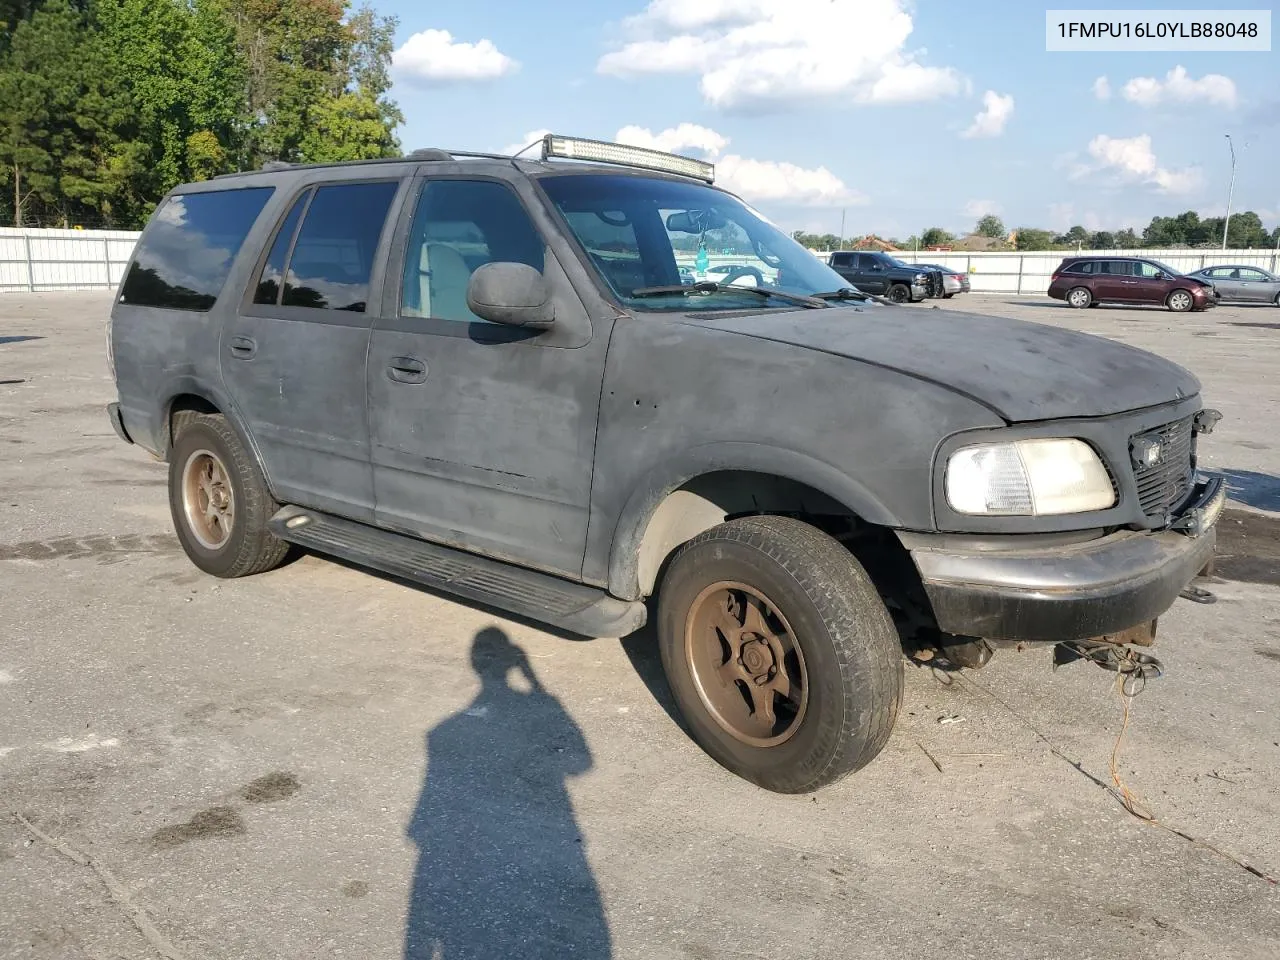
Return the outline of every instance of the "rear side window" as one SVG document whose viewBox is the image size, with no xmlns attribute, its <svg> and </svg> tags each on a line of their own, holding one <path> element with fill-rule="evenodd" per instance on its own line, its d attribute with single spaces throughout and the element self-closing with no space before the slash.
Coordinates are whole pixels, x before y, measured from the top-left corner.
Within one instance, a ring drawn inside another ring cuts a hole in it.
<svg viewBox="0 0 1280 960">
<path fill-rule="evenodd" d="M 854 262 L 854 255 L 847 253 L 837 253 L 832 256 L 831 263 L 832 267 L 852 267 Z"/>
<path fill-rule="evenodd" d="M 1098 261 L 1096 272 L 1107 275 L 1118 276 L 1132 276 L 1132 264 L 1128 261 L 1117 261 Z"/>
<path fill-rule="evenodd" d="M 1067 265 L 1065 272 L 1076 274 L 1092 274 L 1094 271 L 1094 263 L 1091 261 L 1078 261 Z"/>
<path fill-rule="evenodd" d="M 364 182 L 320 187 L 315 192 L 307 211 L 289 260 L 281 305 L 364 312 L 367 305 L 370 279 L 379 239 L 392 201 L 399 186 L 398 182 Z"/>
<path fill-rule="evenodd" d="M 154 214 L 145 238 L 141 242 L 122 287 L 120 302 L 134 305 L 206 312 L 213 306 L 245 239 L 274 190 L 273 186 L 175 195 L 167 199 Z"/>
</svg>

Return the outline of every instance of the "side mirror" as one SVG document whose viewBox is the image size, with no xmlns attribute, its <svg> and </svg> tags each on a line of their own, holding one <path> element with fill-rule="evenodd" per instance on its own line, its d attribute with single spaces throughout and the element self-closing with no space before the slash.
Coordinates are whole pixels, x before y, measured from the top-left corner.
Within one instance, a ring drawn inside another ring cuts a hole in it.
<svg viewBox="0 0 1280 960">
<path fill-rule="evenodd" d="M 477 316 L 488 321 L 512 326 L 532 328 L 548 328 L 554 324 L 554 310 L 549 288 L 543 274 L 527 264 L 511 262 L 491 262 L 481 266 L 471 275 L 467 289 L 467 307 Z"/>
</svg>

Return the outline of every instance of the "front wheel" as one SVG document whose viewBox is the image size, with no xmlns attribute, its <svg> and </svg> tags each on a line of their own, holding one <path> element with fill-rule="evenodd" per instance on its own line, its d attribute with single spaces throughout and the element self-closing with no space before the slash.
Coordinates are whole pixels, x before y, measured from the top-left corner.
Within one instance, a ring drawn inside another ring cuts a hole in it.
<svg viewBox="0 0 1280 960">
<path fill-rule="evenodd" d="M 1175 312 L 1186 312 L 1192 309 L 1194 302 L 1193 297 L 1189 291 L 1178 289 L 1169 294 L 1166 302 L 1169 309 Z"/>
<path fill-rule="evenodd" d="M 910 289 L 904 284 L 898 283 L 890 286 L 886 294 L 886 298 L 894 303 L 901 304 L 908 302 L 911 297 Z"/>
<path fill-rule="evenodd" d="M 770 791 L 805 794 L 836 781 L 867 765 L 885 747 L 902 699 L 903 671 L 900 641 L 889 613 L 864 569 L 846 548 L 811 525 L 786 517 L 751 517 L 727 522 L 694 538 L 679 549 L 662 581 L 658 607 L 658 634 L 663 664 L 673 695 L 694 739 L 711 757 L 732 772 Z"/>
</svg>

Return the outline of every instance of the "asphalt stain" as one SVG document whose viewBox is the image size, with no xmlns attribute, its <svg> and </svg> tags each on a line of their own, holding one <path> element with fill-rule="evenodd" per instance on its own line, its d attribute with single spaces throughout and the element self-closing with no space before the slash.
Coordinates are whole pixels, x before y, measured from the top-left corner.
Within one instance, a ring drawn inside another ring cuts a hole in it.
<svg viewBox="0 0 1280 960">
<path fill-rule="evenodd" d="M 1224 511 L 1217 525 L 1217 551 L 1214 570 L 1217 575 L 1232 580 L 1280 586 L 1280 515 L 1271 515 L 1233 509 Z"/>
<path fill-rule="evenodd" d="M 342 895 L 347 898 L 358 899 L 365 897 L 369 891 L 369 886 L 367 882 L 360 880 L 353 880 L 344 885 L 341 889 Z"/>
<path fill-rule="evenodd" d="M 1280 662 L 1280 649 L 1275 649 L 1264 647 L 1257 647 L 1254 651 L 1256 654 L 1266 659 L 1272 660 L 1276 662 Z"/>
<path fill-rule="evenodd" d="M 246 833 L 246 828 L 239 814 L 233 807 L 219 806 L 198 812 L 187 822 L 163 828 L 152 835 L 151 842 L 154 847 L 161 849 L 170 849 L 198 839 L 225 837 L 242 835 Z"/>
<path fill-rule="evenodd" d="M 1217 331 L 1199 331 L 1194 333 L 1191 335 L 1199 337 L 1206 337 L 1217 336 L 1219 335 Z"/>
<path fill-rule="evenodd" d="M 8 379 L 0 379 L 0 385 L 18 385 L 26 382 L 26 380 L 22 378 L 10 378 Z"/>
<path fill-rule="evenodd" d="M 48 561 L 70 559 L 92 559 L 103 565 L 118 563 L 133 556 L 170 554 L 178 551 L 178 542 L 171 534 L 135 535 L 129 534 L 119 536 L 97 535 L 82 537 L 65 537 L 0 545 L 0 560 Z"/>
<path fill-rule="evenodd" d="M 1232 326 L 1241 327 L 1267 329 L 1280 329 L 1280 323 L 1276 322 L 1262 322 L 1240 321 L 1228 321 Z"/>
<path fill-rule="evenodd" d="M 290 798 L 302 788 L 300 782 L 294 774 L 286 772 L 274 772 L 251 782 L 240 791 L 240 796 L 247 802 L 257 804 L 274 802 Z"/>
<path fill-rule="evenodd" d="M 30 335 L 12 335 L 10 336 L 0 336 L 0 345 L 7 344 L 44 339 L 40 336 Z"/>
</svg>

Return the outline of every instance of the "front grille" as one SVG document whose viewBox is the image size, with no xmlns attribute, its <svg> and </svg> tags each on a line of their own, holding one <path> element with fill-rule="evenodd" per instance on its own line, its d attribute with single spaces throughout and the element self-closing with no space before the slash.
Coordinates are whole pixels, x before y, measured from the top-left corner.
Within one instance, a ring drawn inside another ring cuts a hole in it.
<svg viewBox="0 0 1280 960">
<path fill-rule="evenodd" d="M 1194 469 L 1193 460 L 1193 435 L 1192 418 L 1188 417 L 1133 437 L 1155 440 L 1161 444 L 1161 458 L 1151 467 L 1135 467 L 1134 472 L 1140 504 L 1145 515 L 1156 517 L 1164 515 L 1186 498 L 1192 487 Z"/>
<path fill-rule="evenodd" d="M 941 271 L 932 270 L 928 272 L 927 287 L 927 296 L 934 298 L 942 297 L 945 293 L 945 285 L 944 276 Z"/>
</svg>

